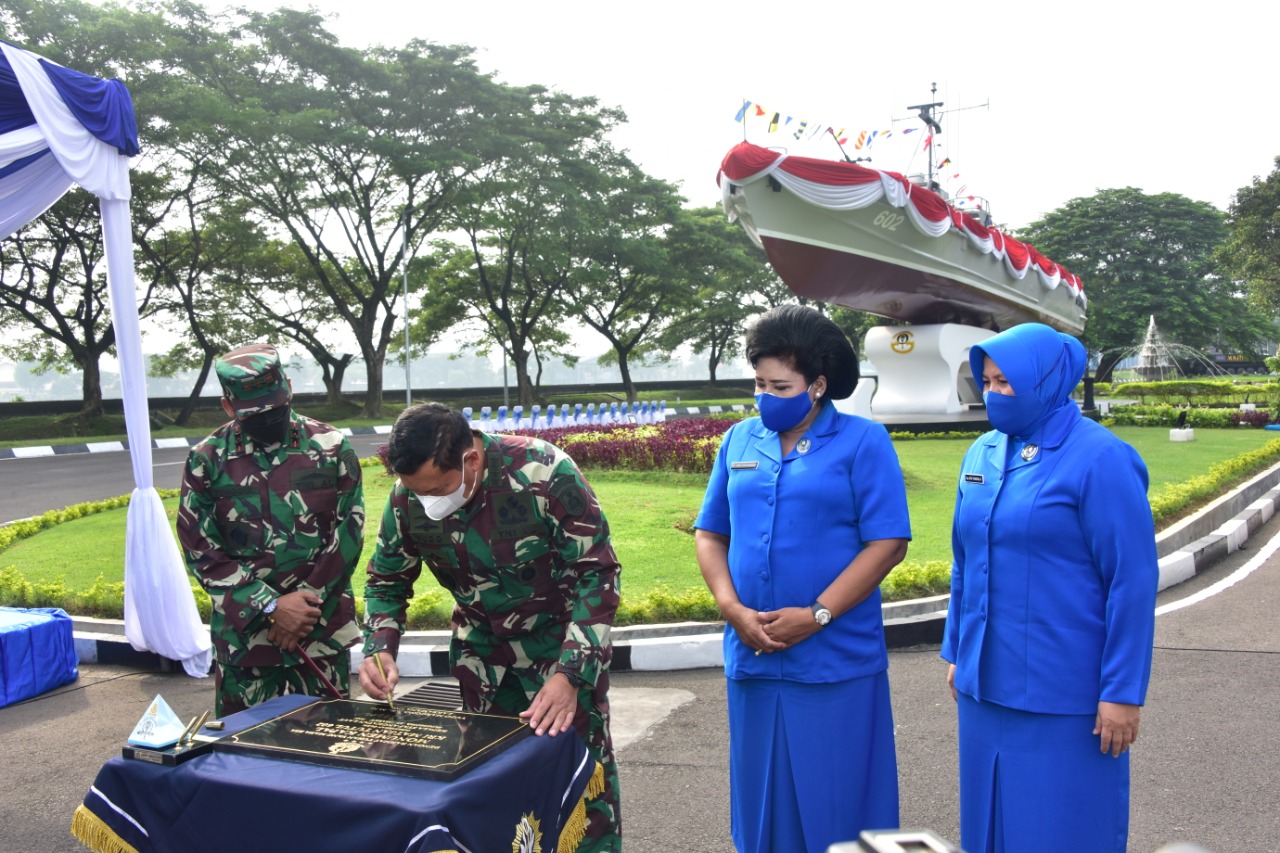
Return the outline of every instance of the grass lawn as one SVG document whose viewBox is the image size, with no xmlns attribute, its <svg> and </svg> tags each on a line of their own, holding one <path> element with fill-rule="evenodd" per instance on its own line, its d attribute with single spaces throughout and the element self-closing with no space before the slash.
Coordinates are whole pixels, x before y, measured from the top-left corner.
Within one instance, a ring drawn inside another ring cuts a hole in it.
<svg viewBox="0 0 1280 853">
<path fill-rule="evenodd" d="M 615 547 L 623 564 L 623 600 L 632 600 L 665 587 L 675 593 L 703 589 L 694 556 L 693 538 L 687 531 L 699 507 L 706 481 L 703 475 L 651 472 L 587 471 L 587 475 L 598 494 L 610 520 Z M 61 582 L 71 589 L 87 589 L 100 577 L 112 583 L 122 580 L 125 511 L 111 510 L 58 525 L 0 551 L 0 568 L 14 565 L 28 582 Z M 960 460 L 971 441 L 959 440 L 909 440 L 895 442 L 908 487 L 914 536 L 907 562 L 949 561 L 951 516 Z M 1114 432 L 1137 448 L 1149 465 L 1152 495 L 1166 485 L 1184 482 L 1207 471 L 1212 465 L 1264 445 L 1272 434 L 1259 430 L 1198 430 L 1195 442 L 1173 443 L 1164 429 L 1121 427 Z M 392 480 L 376 468 L 366 468 L 365 491 L 369 519 L 361 572 L 374 549 L 378 522 Z M 429 576 L 420 581 L 418 591 L 439 600 L 442 613 L 445 603 Z M 171 520 L 176 516 L 176 498 L 164 501 Z M 357 595 L 361 593 L 362 579 L 356 576 Z"/>
<path fill-rule="evenodd" d="M 679 592 L 702 585 L 694 559 L 693 536 L 687 531 L 696 514 L 705 488 L 705 477 L 695 474 L 599 472 L 588 475 L 610 519 L 614 544 L 624 568 L 624 594 L 640 595 L 664 587 Z M 17 543 L 0 553 L 0 568 L 14 565 L 28 582 L 59 582 L 71 589 L 88 589 L 100 577 L 111 584 L 123 580 L 125 510 L 110 510 L 63 523 Z M 376 546 L 378 523 L 393 480 L 376 468 L 365 468 L 365 490 L 368 515 L 364 548 L 355 583 L 357 595 L 363 592 L 363 570 Z M 420 593 L 435 594 L 439 588 L 426 572 L 417 587 Z M 171 523 L 176 523 L 177 498 L 163 501 Z M 441 613 L 447 609 L 443 596 L 436 595 Z"/>
</svg>

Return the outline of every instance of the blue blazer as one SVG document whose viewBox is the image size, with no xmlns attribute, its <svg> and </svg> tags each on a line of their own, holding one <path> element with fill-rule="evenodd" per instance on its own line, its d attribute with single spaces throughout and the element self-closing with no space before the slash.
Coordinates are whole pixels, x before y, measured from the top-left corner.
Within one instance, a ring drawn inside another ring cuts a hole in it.
<svg viewBox="0 0 1280 853">
<path fill-rule="evenodd" d="M 742 603 L 759 611 L 810 605 L 852 561 L 867 541 L 911 537 L 904 481 L 892 442 L 881 424 L 838 412 L 828 400 L 794 451 L 782 458 L 779 436 L 756 417 L 739 422 L 726 433 L 714 465 L 695 527 L 729 537 L 728 565 L 735 589 Z M 879 590 L 803 642 L 782 652 L 758 656 L 740 641 L 732 629 L 725 630 L 725 674 L 731 678 L 775 678 L 814 683 L 841 681 L 877 673 L 887 668 Z"/>
<path fill-rule="evenodd" d="M 1069 404 L 1055 412 L 1026 447 L 995 430 L 973 443 L 962 464 L 952 532 L 954 565 L 942 657 L 956 665 L 955 688 L 973 697 L 1023 711 L 1056 714 L 1094 714 L 1099 701 L 1143 705 L 1151 666 L 1158 569 L 1145 463 L 1133 449 Z"/>
</svg>

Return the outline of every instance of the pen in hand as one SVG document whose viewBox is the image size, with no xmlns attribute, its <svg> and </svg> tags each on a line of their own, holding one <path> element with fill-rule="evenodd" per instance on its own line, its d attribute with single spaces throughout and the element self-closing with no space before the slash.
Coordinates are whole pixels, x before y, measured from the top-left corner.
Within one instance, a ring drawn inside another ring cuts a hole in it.
<svg viewBox="0 0 1280 853">
<path fill-rule="evenodd" d="M 392 688 L 387 679 L 385 670 L 380 658 L 380 652 L 375 651 L 373 655 L 375 663 L 384 682 L 387 682 L 388 686 L 386 697 L 387 703 L 390 709 L 394 711 L 395 709 L 392 693 Z"/>
</svg>

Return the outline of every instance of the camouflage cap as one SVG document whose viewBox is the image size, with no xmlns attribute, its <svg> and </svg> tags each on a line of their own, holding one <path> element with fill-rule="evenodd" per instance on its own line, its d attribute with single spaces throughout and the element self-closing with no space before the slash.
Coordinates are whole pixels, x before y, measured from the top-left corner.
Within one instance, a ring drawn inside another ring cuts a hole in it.
<svg viewBox="0 0 1280 853">
<path fill-rule="evenodd" d="M 229 397 L 237 418 L 244 418 L 286 405 L 290 402 L 291 392 L 276 349 L 272 345 L 257 343 L 238 348 L 223 355 L 215 360 L 215 370 L 224 392 Z"/>
</svg>

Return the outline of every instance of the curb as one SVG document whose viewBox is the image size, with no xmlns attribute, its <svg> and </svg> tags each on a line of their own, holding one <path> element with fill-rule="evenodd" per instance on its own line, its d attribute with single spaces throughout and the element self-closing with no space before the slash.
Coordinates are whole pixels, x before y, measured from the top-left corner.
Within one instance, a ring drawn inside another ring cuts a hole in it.
<svg viewBox="0 0 1280 853">
<path fill-rule="evenodd" d="M 118 441 L 10 448 L 0 448 L 0 459 L 31 458 L 89 453 L 117 452 L 130 450 L 126 442 Z M 205 436 L 197 437 L 176 437 L 152 439 L 149 446 L 154 449 L 189 448 L 204 440 Z M 343 428 L 338 431 L 347 436 L 355 436 L 379 434 L 390 434 L 391 425 L 384 426 Z"/>
<path fill-rule="evenodd" d="M 1250 535 L 1273 516 L 1280 502 L 1280 467 L 1278 463 L 1157 536 L 1160 591 L 1189 579 L 1224 557 L 1240 549 Z M 618 627 L 611 631 L 614 649 L 612 671 L 658 671 L 723 667 L 723 623 L 684 622 L 661 625 Z M 123 621 L 73 617 L 75 648 L 80 661 L 115 664 L 162 671 L 177 670 L 181 665 L 148 651 L 136 651 L 125 638 Z M 884 604 L 882 608 L 887 647 L 896 648 L 941 643 L 949 595 Z M 403 677 L 448 676 L 448 631 L 406 632 L 397 658 Z M 355 666 L 362 657 L 358 645 L 351 650 Z"/>
<path fill-rule="evenodd" d="M 92 453 L 117 452 L 130 450 L 126 441 L 110 441 L 11 448 L 0 448 L 0 460 L 31 458 Z M 728 412 L 754 412 L 755 406 L 741 404 L 719 406 L 693 407 L 667 407 L 663 413 L 665 419 Z M 151 439 L 151 449 L 189 448 L 204 440 L 205 436 Z M 370 427 L 347 427 L 339 430 L 343 435 L 350 436 L 382 435 L 391 433 L 392 425 L 381 425 Z M 473 420 L 473 424 L 480 425 L 480 421 Z M 508 426 L 501 428 L 510 429 L 514 427 Z"/>
</svg>

